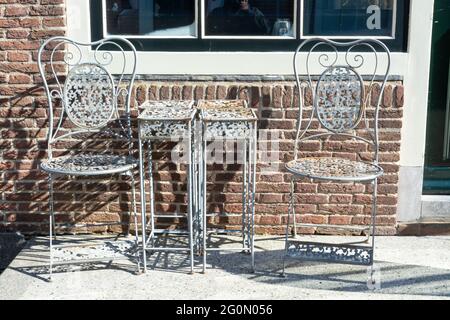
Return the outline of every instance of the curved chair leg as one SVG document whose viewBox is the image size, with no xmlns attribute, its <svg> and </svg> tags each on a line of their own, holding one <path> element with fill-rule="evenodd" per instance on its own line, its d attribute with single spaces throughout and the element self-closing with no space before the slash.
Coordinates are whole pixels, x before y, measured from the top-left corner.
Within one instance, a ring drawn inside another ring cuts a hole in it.
<svg viewBox="0 0 450 320">
<path fill-rule="evenodd" d="M 286 277 L 285 272 L 286 256 L 287 258 L 288 248 L 289 229 L 290 221 L 290 217 L 294 210 L 294 204 L 295 206 L 294 199 L 294 183 L 295 181 L 293 176 L 291 177 L 290 190 L 289 205 L 286 225 L 285 242 L 285 251 L 283 257 L 283 264 L 281 276 Z M 294 217 L 295 219 L 295 214 Z"/>
<path fill-rule="evenodd" d="M 49 227 L 49 277 L 48 281 L 52 281 L 53 256 L 53 240 L 55 219 L 54 216 L 53 190 L 53 179 L 52 174 L 48 174 L 49 194 Z"/>
<path fill-rule="evenodd" d="M 141 216 L 142 248 L 143 270 L 144 274 L 147 270 L 146 246 L 146 211 L 145 188 L 144 171 L 143 150 L 142 145 L 142 141 L 139 134 L 138 148 L 139 150 L 139 163 L 140 185 L 140 190 Z"/>
<path fill-rule="evenodd" d="M 153 171 L 153 162 L 152 147 L 152 143 L 153 142 L 149 141 L 147 142 L 148 146 L 148 165 L 149 183 L 150 205 L 150 220 L 151 234 L 152 236 L 146 241 L 150 240 L 151 242 L 151 246 L 154 247 L 155 245 L 154 239 L 155 221 L 155 216 L 154 218 L 155 212 L 154 188 Z M 152 253 L 154 252 L 153 250 Z"/>
<path fill-rule="evenodd" d="M 245 138 L 243 141 L 243 159 L 242 164 L 243 168 L 242 191 L 242 207 L 243 205 L 242 212 L 242 242 L 243 250 L 244 254 L 246 252 L 247 242 L 247 235 L 248 229 L 246 224 L 247 208 L 247 186 L 248 182 L 247 175 L 247 141 Z"/>
<path fill-rule="evenodd" d="M 372 245 L 371 243 L 372 251 L 372 259 L 370 269 L 370 280 L 372 284 L 375 284 L 374 273 L 374 259 L 375 237 L 375 228 L 376 222 L 377 200 L 377 184 L 378 186 L 377 180 L 379 179 L 375 178 L 373 182 L 372 210 L 371 223 L 371 231 Z"/>
<path fill-rule="evenodd" d="M 246 233 L 246 253 L 251 254 L 251 231 L 252 233 L 251 226 L 251 197 L 250 188 L 252 180 L 252 171 L 253 167 L 251 165 L 251 159 L 252 155 L 251 146 L 251 139 L 247 139 L 249 140 L 245 140 L 245 151 L 246 155 L 245 159 L 246 173 L 246 185 L 245 189 L 246 199 L 245 205 L 246 211 L 245 219 Z"/>
<path fill-rule="evenodd" d="M 189 243 L 190 253 L 189 251 L 190 257 L 190 273 L 193 274 L 194 272 L 194 250 L 193 227 L 193 198 L 194 200 L 193 193 L 193 161 L 191 149 L 192 149 L 192 138 L 189 134 L 187 150 L 188 149 L 187 155 L 188 154 L 188 185 L 188 213 Z M 189 132 L 191 132 L 191 125 L 189 122 Z"/>
<path fill-rule="evenodd" d="M 141 272 L 140 262 L 139 245 L 138 224 L 137 217 L 136 200 L 135 181 L 133 173 L 133 171 L 130 171 L 131 181 L 132 201 L 132 207 L 134 219 L 135 239 L 136 250 L 137 268 L 137 273 Z"/>
</svg>

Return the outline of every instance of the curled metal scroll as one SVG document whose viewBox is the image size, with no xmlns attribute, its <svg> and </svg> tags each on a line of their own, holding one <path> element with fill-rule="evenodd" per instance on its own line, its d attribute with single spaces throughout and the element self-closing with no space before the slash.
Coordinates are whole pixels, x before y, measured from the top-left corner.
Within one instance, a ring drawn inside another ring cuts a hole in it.
<svg viewBox="0 0 450 320">
<path fill-rule="evenodd" d="M 364 79 L 368 79 L 369 84 L 365 86 L 363 84 L 361 96 L 362 112 L 358 121 L 364 118 L 365 129 L 370 134 L 372 144 L 375 148 L 375 159 L 378 160 L 378 113 L 381 101 L 382 92 L 384 91 L 390 70 L 390 52 L 386 45 L 380 41 L 375 39 L 366 39 L 347 42 L 340 42 L 322 38 L 313 38 L 305 41 L 296 49 L 294 57 L 294 69 L 296 84 L 300 94 L 299 105 L 299 113 L 294 153 L 294 157 L 297 158 L 298 144 L 309 138 L 307 133 L 311 126 L 314 114 L 318 116 L 317 109 L 317 99 L 319 99 L 317 92 L 317 84 L 313 80 L 313 74 L 312 70 L 321 77 L 329 68 L 336 67 L 342 67 L 354 70 L 358 77 L 362 78 L 360 74 L 364 69 Z M 302 113 L 305 106 L 303 94 L 306 88 L 311 88 L 313 103 L 313 112 L 305 127 L 302 126 Z M 371 129 L 366 114 L 366 110 L 369 106 L 371 93 L 379 82 L 381 92 L 375 104 L 375 112 L 374 119 L 375 125 Z M 380 55 L 386 55 L 387 59 L 386 68 L 380 68 Z M 372 54 L 374 58 L 370 59 L 371 65 L 369 66 L 366 56 Z M 320 123 L 325 130 L 330 130 L 330 127 L 324 126 L 322 122 Z M 347 126 L 346 129 L 353 130 L 356 126 Z M 381 76 L 381 81 L 376 81 L 377 76 Z M 302 75 L 306 76 L 306 81 L 301 79 Z M 305 52 L 302 51 L 307 47 L 311 47 Z M 337 133 L 348 134 L 339 130 Z M 300 59 L 301 53 L 306 54 Z M 350 135 L 357 138 L 355 133 Z M 328 51 L 319 51 L 324 49 Z"/>
<path fill-rule="evenodd" d="M 114 59 L 119 62 L 120 73 L 116 77 L 112 77 L 114 82 L 112 96 L 115 102 L 111 104 L 114 108 L 114 116 L 105 120 L 111 120 L 120 118 L 117 101 L 119 95 L 125 96 L 125 117 L 130 117 L 131 92 L 136 74 L 136 61 L 137 57 L 136 50 L 132 43 L 123 37 L 112 37 L 89 43 L 81 43 L 65 37 L 58 36 L 46 40 L 41 46 L 38 53 L 38 61 L 39 71 L 42 78 L 49 106 L 49 122 L 48 141 L 49 157 L 52 158 L 52 143 L 61 138 L 59 134 L 64 119 L 68 118 L 74 126 L 69 129 L 64 129 L 63 137 L 67 137 L 88 130 L 95 131 L 99 128 L 88 128 L 84 125 L 71 121 L 66 111 L 67 105 L 66 93 L 68 81 L 72 81 L 71 94 L 78 91 L 82 94 L 83 86 L 80 82 L 79 90 L 74 87 L 79 85 L 66 77 L 63 84 L 60 78 L 63 74 L 65 77 L 70 70 L 75 69 L 84 64 L 97 65 L 101 68 L 116 66 Z M 131 123 L 130 118 L 120 122 L 120 128 L 124 133 L 117 136 L 131 138 Z M 61 100 L 61 109 L 55 126 L 56 117 L 54 99 Z M 106 45 L 114 47 L 115 53 L 103 49 Z M 123 82 L 125 74 L 130 77 L 124 88 Z M 125 47 L 131 51 L 131 56 L 125 56 Z M 50 82 L 55 82 L 57 86 L 49 88 Z M 98 86 L 98 82 L 102 75 L 95 77 Z M 107 121 L 99 121 L 98 123 L 104 125 Z M 50 52 L 50 59 L 44 58 Z M 87 75 L 85 81 L 90 81 Z M 63 57 L 60 56 L 59 52 L 63 53 Z"/>
</svg>

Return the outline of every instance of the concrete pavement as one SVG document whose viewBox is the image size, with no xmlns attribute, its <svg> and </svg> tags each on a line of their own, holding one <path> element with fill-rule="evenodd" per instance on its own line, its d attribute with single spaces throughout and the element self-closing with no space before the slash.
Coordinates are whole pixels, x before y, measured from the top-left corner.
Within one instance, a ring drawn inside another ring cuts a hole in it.
<svg viewBox="0 0 450 320">
<path fill-rule="evenodd" d="M 231 252 L 211 253 L 208 258 L 208 269 L 206 274 L 202 274 L 199 263 L 195 275 L 188 274 L 188 260 L 185 254 L 161 253 L 152 255 L 149 260 L 149 269 L 146 274 L 136 275 L 136 267 L 128 261 L 105 264 L 94 264 L 83 266 L 83 270 L 71 269 L 72 272 L 55 272 L 52 283 L 46 281 L 48 271 L 45 266 L 47 260 L 46 239 L 38 238 L 28 242 L 26 247 L 0 276 L 0 299 L 180 299 L 327 299 L 450 299 L 450 236 L 436 237 L 376 237 L 376 246 L 375 257 L 380 286 L 371 290 L 367 286 L 367 268 L 363 266 L 344 265 L 318 262 L 302 262 L 289 259 L 286 278 L 280 278 L 281 258 L 284 243 L 282 237 L 256 237 L 256 274 L 249 273 L 250 256 L 239 252 Z M 313 239 L 340 240 L 345 238 L 333 237 L 305 237 L 309 240 Z M 223 245 L 230 245 L 233 239 L 228 237 Z"/>
</svg>

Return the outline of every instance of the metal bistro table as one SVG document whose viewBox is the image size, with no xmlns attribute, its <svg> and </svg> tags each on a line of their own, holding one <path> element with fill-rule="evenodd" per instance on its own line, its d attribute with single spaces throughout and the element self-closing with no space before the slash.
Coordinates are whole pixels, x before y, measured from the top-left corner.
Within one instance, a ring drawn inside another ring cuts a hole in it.
<svg viewBox="0 0 450 320">
<path fill-rule="evenodd" d="M 243 251 L 251 253 L 251 265 L 252 273 L 254 270 L 254 215 L 256 172 L 257 144 L 257 117 L 253 110 L 247 106 L 246 100 L 199 100 L 197 107 L 199 110 L 199 124 L 201 127 L 201 153 L 199 160 L 198 194 L 199 198 L 198 202 L 200 209 L 199 213 L 203 220 L 202 229 L 199 233 L 203 241 L 203 272 L 206 272 L 206 259 L 208 251 Z M 209 142 L 220 140 L 224 141 L 230 140 L 243 141 L 243 180 L 242 184 L 243 188 L 242 197 L 242 230 L 238 231 L 242 233 L 242 246 L 221 248 L 208 245 L 207 238 L 214 234 L 225 234 L 234 231 L 230 230 L 208 229 L 207 222 L 207 218 L 215 214 L 207 212 L 207 147 Z"/>
<path fill-rule="evenodd" d="M 190 258 L 190 270 L 193 274 L 194 266 L 194 238 L 198 238 L 193 234 L 200 227 L 194 226 L 193 216 L 198 218 L 198 215 L 193 215 L 195 204 L 195 181 L 196 177 L 193 164 L 194 148 L 192 148 L 194 135 L 194 119 L 196 112 L 193 101 L 148 101 L 140 107 L 142 111 L 138 117 L 139 145 L 139 167 L 140 173 L 142 229 L 143 263 L 145 272 L 147 268 L 147 251 L 185 251 L 189 252 Z M 182 142 L 185 146 L 183 156 L 187 158 L 187 191 L 188 203 L 186 216 L 188 230 L 179 230 L 155 229 L 155 219 L 160 217 L 169 218 L 183 218 L 184 216 L 179 213 L 172 215 L 157 215 L 155 212 L 155 203 L 153 173 L 152 141 Z M 155 242 L 161 234 L 168 235 L 184 236 L 187 235 L 189 239 L 189 247 L 180 246 L 176 247 L 172 247 L 157 245 Z M 145 173 L 144 166 L 145 153 L 143 148 L 147 143 L 147 156 L 150 202 L 150 220 L 148 224 L 146 221 Z M 150 233 L 147 239 L 148 230 Z"/>
</svg>

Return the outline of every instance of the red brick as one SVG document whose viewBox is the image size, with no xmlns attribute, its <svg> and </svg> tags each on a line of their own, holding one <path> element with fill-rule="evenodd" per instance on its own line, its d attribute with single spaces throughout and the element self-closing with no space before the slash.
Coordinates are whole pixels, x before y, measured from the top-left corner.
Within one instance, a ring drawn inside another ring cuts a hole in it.
<svg viewBox="0 0 450 320">
<path fill-rule="evenodd" d="M 228 87 L 227 91 L 227 95 L 226 99 L 238 99 L 239 90 L 238 86 L 234 85 L 232 85 Z"/>
<path fill-rule="evenodd" d="M 10 75 L 9 82 L 11 84 L 28 84 L 32 83 L 32 80 L 30 76 L 29 75 L 21 74 Z"/>
<path fill-rule="evenodd" d="M 271 104 L 271 88 L 268 86 L 263 86 L 262 89 L 262 103 L 263 107 L 269 107 Z"/>
<path fill-rule="evenodd" d="M 172 89 L 172 100 L 181 100 L 181 87 L 179 86 L 173 86 Z"/>
<path fill-rule="evenodd" d="M 138 105 L 142 105 L 146 100 L 146 92 L 147 90 L 145 86 L 143 84 L 136 89 L 136 98 Z"/>
<path fill-rule="evenodd" d="M 184 87 L 183 85 L 182 95 L 182 99 L 185 100 L 192 100 L 193 96 L 192 98 L 193 87 L 189 85 L 185 85 Z"/>
<path fill-rule="evenodd" d="M 352 220 L 352 216 L 333 215 L 328 217 L 328 222 L 329 224 L 338 225 L 350 225 Z"/>
<path fill-rule="evenodd" d="M 158 87 L 154 85 L 153 85 L 149 87 L 148 92 L 148 99 L 151 100 L 157 100 L 158 98 Z"/>
<path fill-rule="evenodd" d="M 332 203 L 345 203 L 350 204 L 352 200 L 352 195 L 345 195 L 341 194 L 339 195 L 330 195 L 329 202 Z"/>
<path fill-rule="evenodd" d="M 326 195 L 314 194 L 296 194 L 294 195 L 296 203 L 316 204 L 323 204 L 328 203 L 328 198 Z"/>
<path fill-rule="evenodd" d="M 33 50 L 37 49 L 41 46 L 40 45 L 39 41 L 18 40 L 10 40 L 6 41 L 1 41 L 0 44 L 0 49 L 3 50 Z M 4 72 L 4 68 L 0 69 L 0 72 Z"/>
<path fill-rule="evenodd" d="M 29 8 L 25 7 L 8 6 L 5 8 L 4 15 L 6 17 L 22 17 L 27 15 L 28 13 L 28 9 Z"/>
<path fill-rule="evenodd" d="M 41 5 L 55 5 L 64 4 L 64 1 L 66 0 L 41 0 Z"/>
<path fill-rule="evenodd" d="M 281 224 L 281 216 L 277 215 L 262 215 L 259 220 L 258 224 L 261 225 L 277 225 Z"/>
<path fill-rule="evenodd" d="M 402 108 L 404 105 L 404 87 L 401 85 L 397 85 L 395 88 L 394 95 L 395 93 L 395 106 L 398 108 Z"/>
<path fill-rule="evenodd" d="M 55 36 L 64 36 L 65 34 L 65 30 L 60 30 L 53 29 L 49 30 L 32 30 L 30 33 L 30 39 L 35 40 L 43 39 L 48 38 Z"/>
<path fill-rule="evenodd" d="M 16 28 L 20 26 L 19 20 L 17 19 L 9 18 L 5 19 L 0 18 L 0 28 Z"/>
<path fill-rule="evenodd" d="M 160 91 L 160 99 L 163 100 L 169 100 L 170 96 L 170 90 L 169 86 L 161 86 Z"/>
<path fill-rule="evenodd" d="M 64 15 L 65 11 L 63 7 L 51 6 L 32 6 L 29 11 L 30 16 L 60 16 Z"/>
<path fill-rule="evenodd" d="M 8 61 L 13 62 L 25 62 L 29 61 L 30 55 L 29 53 L 23 52 L 8 52 L 8 56 L 7 57 Z"/>
<path fill-rule="evenodd" d="M 64 18 L 60 17 L 57 18 L 44 18 L 42 21 L 42 26 L 45 27 L 63 27 L 65 26 L 65 22 Z"/>
<path fill-rule="evenodd" d="M 217 88 L 217 99 L 226 99 L 227 95 L 227 87 L 222 85 L 219 85 Z"/>
<path fill-rule="evenodd" d="M 204 87 L 202 86 L 196 86 L 194 90 L 194 99 L 197 100 L 204 99 Z"/>
<path fill-rule="evenodd" d="M 41 22 L 39 18 L 35 17 L 26 17 L 28 18 L 24 18 L 19 21 L 21 27 L 28 28 L 34 28 L 39 27 L 41 26 Z"/>
<path fill-rule="evenodd" d="M 12 39 L 23 39 L 28 37 L 29 36 L 29 32 L 28 30 L 16 29 L 11 29 L 7 31 L 6 36 L 7 38 Z"/>
<path fill-rule="evenodd" d="M 208 100 L 212 100 L 216 98 L 216 87 L 213 85 L 209 85 L 208 87 L 207 85 L 206 92 L 206 99 Z"/>
<path fill-rule="evenodd" d="M 283 92 L 283 88 L 280 86 L 275 86 L 273 89 L 273 107 L 276 108 L 282 108 L 282 104 L 283 96 L 282 98 Z"/>
<path fill-rule="evenodd" d="M 256 107 L 259 105 L 260 101 L 260 88 L 255 86 L 252 86 L 251 89 L 251 107 L 255 108 Z"/>
<path fill-rule="evenodd" d="M 393 90 L 391 85 L 386 85 L 383 94 L 382 106 L 386 108 L 392 106 Z"/>
</svg>

